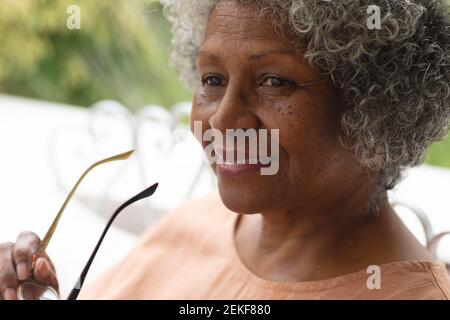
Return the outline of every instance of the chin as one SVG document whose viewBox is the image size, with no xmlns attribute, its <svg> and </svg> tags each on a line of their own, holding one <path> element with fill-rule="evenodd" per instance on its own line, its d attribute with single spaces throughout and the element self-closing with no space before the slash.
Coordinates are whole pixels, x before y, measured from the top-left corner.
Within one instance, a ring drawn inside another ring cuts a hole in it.
<svg viewBox="0 0 450 320">
<path fill-rule="evenodd" d="M 254 186 L 245 186 L 238 184 L 231 185 L 227 183 L 222 183 L 219 179 L 218 185 L 219 193 L 222 201 L 227 208 L 232 211 L 241 214 L 251 214 L 260 213 L 272 209 L 277 202 L 278 204 L 281 199 L 275 199 L 277 198 L 274 194 L 274 189 L 273 187 L 267 190 L 260 190 L 265 188 L 260 185 L 256 187 Z"/>
</svg>

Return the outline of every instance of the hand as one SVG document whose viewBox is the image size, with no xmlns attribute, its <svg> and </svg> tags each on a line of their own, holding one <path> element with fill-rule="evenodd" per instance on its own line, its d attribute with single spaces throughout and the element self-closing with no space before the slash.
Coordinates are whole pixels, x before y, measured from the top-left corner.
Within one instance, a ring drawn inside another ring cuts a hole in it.
<svg viewBox="0 0 450 320">
<path fill-rule="evenodd" d="M 0 244 L 0 300 L 17 300 L 17 289 L 19 282 L 32 277 L 36 280 L 52 287 L 58 291 L 58 283 L 54 266 L 47 255 L 39 256 L 36 260 L 33 274 L 31 274 L 32 270 L 32 262 L 33 256 L 38 250 L 40 244 L 40 240 L 38 236 L 31 232 L 22 232 L 18 237 L 15 244 L 11 242 Z"/>
</svg>

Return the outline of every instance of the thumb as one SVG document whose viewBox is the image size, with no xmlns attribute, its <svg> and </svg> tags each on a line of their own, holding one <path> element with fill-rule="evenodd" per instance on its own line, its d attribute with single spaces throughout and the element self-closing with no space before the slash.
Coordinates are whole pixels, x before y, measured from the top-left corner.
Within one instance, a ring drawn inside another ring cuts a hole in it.
<svg viewBox="0 0 450 320">
<path fill-rule="evenodd" d="M 58 283 L 55 270 L 54 269 L 46 257 L 38 257 L 35 264 L 34 273 L 34 278 L 39 281 L 48 285 L 49 285 L 55 289 L 58 290 Z"/>
</svg>

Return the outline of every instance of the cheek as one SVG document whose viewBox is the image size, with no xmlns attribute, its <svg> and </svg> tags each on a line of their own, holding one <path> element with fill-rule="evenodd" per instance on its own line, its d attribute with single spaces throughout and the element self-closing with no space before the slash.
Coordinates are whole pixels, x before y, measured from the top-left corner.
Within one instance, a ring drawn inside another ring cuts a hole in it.
<svg viewBox="0 0 450 320">
<path fill-rule="evenodd" d="M 339 118 L 336 112 L 332 109 L 332 105 L 306 97 L 302 97 L 302 99 L 291 99 L 273 103 L 271 107 L 271 112 L 266 114 L 267 121 L 267 125 L 272 128 L 279 128 L 280 132 L 280 148 L 288 155 L 290 169 L 294 173 L 301 170 L 304 174 L 305 171 L 317 173 L 318 171 L 322 171 L 325 164 L 338 157 L 342 149 L 339 140 Z"/>
</svg>

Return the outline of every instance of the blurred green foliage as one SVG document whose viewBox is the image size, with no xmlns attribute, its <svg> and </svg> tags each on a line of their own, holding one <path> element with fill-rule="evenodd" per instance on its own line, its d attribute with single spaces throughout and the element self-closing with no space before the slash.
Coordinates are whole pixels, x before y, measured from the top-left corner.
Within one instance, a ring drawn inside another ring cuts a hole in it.
<svg viewBox="0 0 450 320">
<path fill-rule="evenodd" d="M 430 147 L 426 157 L 426 163 L 438 166 L 441 166 L 450 168 L 450 134 L 447 138 L 440 142 L 435 143 Z"/>
<path fill-rule="evenodd" d="M 190 99 L 188 92 L 184 90 L 172 68 L 169 68 L 170 28 L 166 20 L 162 17 L 160 4 L 156 1 L 140 0 L 0 0 L 0 92 L 27 96 L 41 99 L 78 105 L 87 106 L 101 99 L 111 99 L 118 100 L 131 109 L 136 109 L 146 104 L 158 104 L 169 106 L 181 100 Z M 70 15 L 67 11 L 68 5 L 77 4 L 81 10 L 81 29 L 68 30 L 66 22 Z"/>
<path fill-rule="evenodd" d="M 170 45 L 170 26 L 162 16 L 160 3 L 154 0 L 0 0 L 0 92 L 77 105 L 88 106 L 101 99 L 113 99 L 121 102 L 130 109 L 135 110 L 147 104 L 160 104 L 167 107 L 182 100 L 190 100 L 191 96 L 181 85 L 168 60 Z M 431 164 L 450 167 L 450 135 L 445 141 L 434 144 L 430 149 L 426 161 Z M 68 5 L 77 4 L 81 10 L 81 30 L 69 30 L 66 26 Z"/>
</svg>

